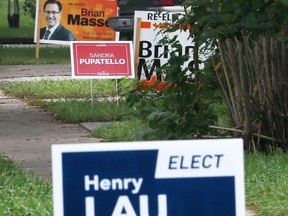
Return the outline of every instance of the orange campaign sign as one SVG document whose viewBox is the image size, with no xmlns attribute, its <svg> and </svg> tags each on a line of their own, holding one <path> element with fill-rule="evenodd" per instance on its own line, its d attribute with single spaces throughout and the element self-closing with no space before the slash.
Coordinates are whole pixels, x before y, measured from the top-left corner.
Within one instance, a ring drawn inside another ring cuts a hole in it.
<svg viewBox="0 0 288 216">
<path fill-rule="evenodd" d="M 115 41 L 117 38 L 116 32 L 109 27 L 108 20 L 109 16 L 117 16 L 117 0 L 60 0 L 37 0 L 37 8 L 36 19 L 39 23 L 39 30 L 36 22 L 35 27 L 34 42 L 36 42 L 39 34 L 40 43 L 65 44 L 69 44 L 69 41 Z"/>
</svg>

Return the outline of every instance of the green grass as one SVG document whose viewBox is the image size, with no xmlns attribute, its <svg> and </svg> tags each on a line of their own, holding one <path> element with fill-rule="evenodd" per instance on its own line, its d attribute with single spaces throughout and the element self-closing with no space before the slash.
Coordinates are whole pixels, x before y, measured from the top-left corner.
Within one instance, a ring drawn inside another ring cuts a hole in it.
<svg viewBox="0 0 288 216">
<path fill-rule="evenodd" d="M 10 83 L 4 84 L 0 84 L 0 87 L 8 94 L 10 94 L 19 98 L 42 99 L 60 99 L 58 98 L 68 99 L 66 98 L 75 99 L 79 98 L 86 99 L 90 99 L 91 95 L 90 80 L 64 80 L 58 81 L 46 79 L 47 80 L 21 82 L 12 84 Z M 132 83 L 128 80 L 118 80 L 118 90 L 116 87 L 116 80 L 92 80 L 92 92 L 93 98 L 105 97 L 112 96 L 116 96 L 116 90 L 119 94 L 123 94 L 132 88 Z"/>
<path fill-rule="evenodd" d="M 70 48 L 66 46 L 43 46 L 45 47 L 40 46 L 39 53 L 39 57 L 37 60 L 35 56 L 36 54 L 36 48 L 31 46 L 31 47 L 8 46 L 0 45 L 0 65 L 9 65 L 32 64 L 69 64 L 71 63 L 70 58 Z"/>
<path fill-rule="evenodd" d="M 259 216 L 288 216 L 288 154 L 281 152 L 275 152 L 268 155 L 253 153 L 246 155 L 245 160 L 246 177 L 245 181 L 246 187 L 246 202 L 248 207 L 257 211 Z"/>
<path fill-rule="evenodd" d="M 118 107 L 116 102 L 94 102 L 93 107 L 89 98 L 89 87 L 84 90 L 87 84 L 82 81 L 51 81 L 46 80 L 39 82 L 27 82 L 15 84 L 1 84 L 0 88 L 4 89 L 12 95 L 27 99 L 35 105 L 40 106 L 44 109 L 48 109 L 56 113 L 56 117 L 70 122 L 93 121 L 110 121 L 114 122 L 92 132 L 93 135 L 99 137 L 108 142 L 131 141 L 141 140 L 137 135 L 140 130 L 145 126 L 141 121 L 134 117 L 134 110 L 130 110 L 125 103 L 120 102 Z M 246 203 L 248 208 L 257 212 L 256 216 L 286 216 L 288 212 L 288 154 L 280 151 L 266 155 L 259 153 L 246 153 L 245 158 Z M 12 211 L 16 212 L 14 215 L 51 215 L 51 183 L 39 183 L 40 180 L 34 177 L 27 177 L 20 172 L 19 167 L 14 169 L 9 161 L 8 165 L 4 165 L 9 171 L 5 171 L 2 167 L 2 176 L 0 187 L 1 194 L 0 199 L 0 215 L 13 215 L 8 212 Z M 106 83 L 103 81 L 95 84 L 101 93 L 97 97 L 110 95 L 112 86 L 115 86 L 111 80 Z M 131 88 L 130 82 L 123 81 L 121 91 L 125 92 L 127 88 Z M 60 96 L 66 100 L 44 101 L 38 101 L 42 98 L 54 98 L 56 99 Z M 84 98 L 84 100 L 73 100 L 76 96 Z M 7 163 L 7 159 L 0 158 L 1 163 Z M 1 185 L 10 185 L 11 190 L 1 186 Z M 27 196 L 31 197 L 32 201 L 25 200 Z M 17 176 L 8 177 L 13 174 Z M 5 199 L 3 203 L 1 199 Z"/>
<path fill-rule="evenodd" d="M 30 81 L 11 84 L 12 83 L 0 84 L 0 88 L 5 91 L 6 94 L 11 95 L 28 100 L 31 105 L 39 106 L 52 112 L 56 113 L 55 117 L 63 121 L 73 123 L 96 121 L 118 121 L 133 115 L 136 113 L 125 103 L 121 100 L 117 102 L 115 98 L 111 101 L 106 101 L 116 96 L 116 80 L 92 80 L 92 94 L 93 103 L 91 103 L 91 97 L 90 80 L 63 80 L 61 81 L 45 80 L 40 81 Z M 123 94 L 133 87 L 130 80 L 124 80 L 118 80 L 118 94 Z M 96 98 L 103 98 L 103 101 L 96 101 Z M 45 101 L 39 99 L 41 99 L 56 99 Z"/>
<path fill-rule="evenodd" d="M 126 120 L 118 122 L 114 122 L 113 124 L 109 124 L 105 125 L 100 128 L 93 131 L 92 132 L 92 136 L 97 137 L 101 137 L 103 142 L 117 142 L 121 141 L 123 142 L 134 141 L 138 141 L 142 140 L 139 136 L 138 134 L 141 129 L 145 126 L 141 121 L 136 118 L 131 118 L 128 120 Z"/>
<path fill-rule="evenodd" d="M 19 0 L 20 12 L 20 21 L 19 28 L 9 28 L 8 23 L 7 17 L 8 13 L 8 0 L 0 0 L 0 41 L 2 37 L 3 38 L 33 38 L 34 36 L 34 26 L 35 21 L 28 15 L 24 14 L 23 6 L 24 2 L 24 0 Z M 13 1 L 11 1 L 11 15 L 12 15 L 14 11 L 13 6 Z"/>
<path fill-rule="evenodd" d="M 43 101 L 34 101 L 29 103 L 32 105 L 36 105 L 44 109 L 46 109 L 54 113 L 56 118 L 65 122 L 73 123 L 88 122 L 109 122 L 120 121 L 126 118 L 126 119 L 130 117 L 134 114 L 132 109 L 129 108 L 126 103 L 120 102 L 119 101 L 118 105 L 116 101 L 109 102 L 111 101 L 92 102 L 88 101 L 68 100 L 66 101 L 51 101 L 47 102 Z"/>
<path fill-rule="evenodd" d="M 13 162 L 4 156 L 0 156 L 0 215 L 3 216 L 7 215 L 8 216 L 52 216 L 52 186 L 51 182 L 46 182 L 39 178 L 34 176 L 29 175 L 21 170 L 21 168 L 12 163 Z"/>
<path fill-rule="evenodd" d="M 218 118 L 217 125 L 217 126 L 224 127 L 228 128 L 232 126 L 231 121 L 229 115 L 227 115 L 229 112 L 228 105 L 223 102 L 224 103 L 217 103 L 213 104 L 212 108 L 215 113 L 217 113 Z"/>
</svg>

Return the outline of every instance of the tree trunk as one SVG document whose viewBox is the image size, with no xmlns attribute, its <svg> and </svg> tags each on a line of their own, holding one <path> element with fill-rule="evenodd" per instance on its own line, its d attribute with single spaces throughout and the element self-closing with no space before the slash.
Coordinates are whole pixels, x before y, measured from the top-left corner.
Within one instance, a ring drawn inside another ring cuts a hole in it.
<svg viewBox="0 0 288 216">
<path fill-rule="evenodd" d="M 13 25 L 15 28 L 19 28 L 20 15 L 19 14 L 19 0 L 14 0 L 14 8 L 13 21 Z"/>
<path fill-rule="evenodd" d="M 269 150 L 270 147 L 275 148 L 279 147 L 288 150 L 288 63 L 287 59 L 288 53 L 288 43 L 279 41 L 273 37 L 263 36 L 257 41 L 253 41 L 246 37 L 243 37 L 243 42 L 236 39 L 228 39 L 224 41 L 219 41 L 219 48 L 223 71 L 217 70 L 216 73 L 224 92 L 229 106 L 235 129 L 241 130 L 241 134 L 245 141 L 246 149 Z M 287 31 L 283 31 L 283 35 L 288 36 Z"/>
<path fill-rule="evenodd" d="M 8 0 L 8 13 L 7 17 L 8 21 L 8 25 L 11 29 L 13 26 L 13 17 L 11 15 L 11 0 Z"/>
</svg>

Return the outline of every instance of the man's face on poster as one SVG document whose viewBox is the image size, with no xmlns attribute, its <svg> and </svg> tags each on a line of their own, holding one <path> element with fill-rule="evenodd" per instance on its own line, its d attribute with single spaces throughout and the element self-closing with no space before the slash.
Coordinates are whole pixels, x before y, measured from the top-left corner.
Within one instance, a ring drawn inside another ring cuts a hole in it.
<svg viewBox="0 0 288 216">
<path fill-rule="evenodd" d="M 45 8 L 44 13 L 46 24 L 48 28 L 51 28 L 57 24 L 60 23 L 61 15 L 62 17 L 61 11 L 59 11 L 59 8 L 57 4 L 47 4 Z"/>
</svg>

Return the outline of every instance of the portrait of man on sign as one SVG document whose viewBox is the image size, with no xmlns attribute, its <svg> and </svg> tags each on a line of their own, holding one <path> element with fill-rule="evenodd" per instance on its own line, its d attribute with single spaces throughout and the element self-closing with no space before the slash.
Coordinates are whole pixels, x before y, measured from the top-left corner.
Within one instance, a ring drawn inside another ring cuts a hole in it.
<svg viewBox="0 0 288 216">
<path fill-rule="evenodd" d="M 47 0 L 45 3 L 43 8 L 44 12 L 44 16 L 46 24 L 46 27 L 41 28 L 40 31 L 40 39 L 45 40 L 51 40 L 70 41 L 75 41 L 76 39 L 73 33 L 67 29 L 62 25 L 61 25 L 60 21 L 62 17 L 62 5 L 60 1 L 54 0 Z"/>
</svg>

